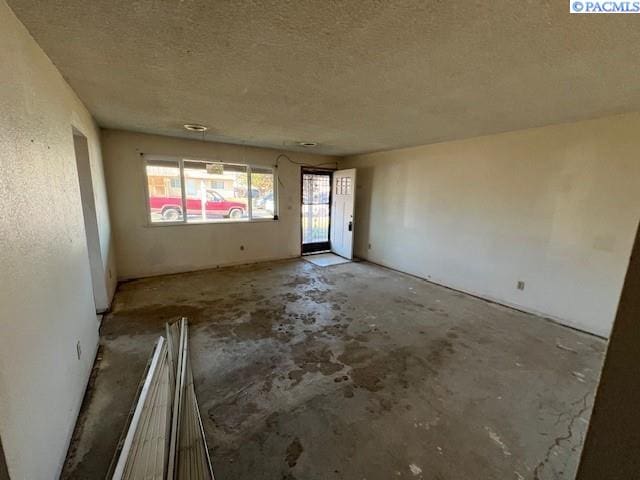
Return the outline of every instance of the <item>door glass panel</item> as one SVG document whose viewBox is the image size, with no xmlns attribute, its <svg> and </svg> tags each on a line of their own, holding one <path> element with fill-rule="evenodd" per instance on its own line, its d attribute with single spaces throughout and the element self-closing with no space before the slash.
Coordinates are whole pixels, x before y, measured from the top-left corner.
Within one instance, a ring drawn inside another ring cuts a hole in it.
<svg viewBox="0 0 640 480">
<path fill-rule="evenodd" d="M 330 196 L 330 187 L 331 179 L 330 174 L 317 174 L 303 173 L 302 219 L 303 245 L 310 244 L 329 243 L 330 208 L 329 202 Z"/>
</svg>

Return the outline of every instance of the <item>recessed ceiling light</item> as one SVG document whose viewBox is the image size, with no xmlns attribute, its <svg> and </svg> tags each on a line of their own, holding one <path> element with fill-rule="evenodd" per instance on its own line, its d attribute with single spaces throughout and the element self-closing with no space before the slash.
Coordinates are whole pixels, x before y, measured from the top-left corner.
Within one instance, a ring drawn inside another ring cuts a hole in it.
<svg viewBox="0 0 640 480">
<path fill-rule="evenodd" d="M 300 141 L 302 142 L 297 142 L 297 145 L 307 148 L 315 147 L 319 144 L 316 142 Z"/>
<path fill-rule="evenodd" d="M 200 124 L 184 124 L 184 128 L 190 131 L 199 132 L 204 132 L 209 128 L 205 126 Z"/>
</svg>

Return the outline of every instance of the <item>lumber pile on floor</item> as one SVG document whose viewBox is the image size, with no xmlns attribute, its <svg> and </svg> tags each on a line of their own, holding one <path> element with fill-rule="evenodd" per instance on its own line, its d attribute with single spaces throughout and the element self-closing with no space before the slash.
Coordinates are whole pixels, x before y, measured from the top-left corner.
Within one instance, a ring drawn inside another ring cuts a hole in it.
<svg viewBox="0 0 640 480">
<path fill-rule="evenodd" d="M 192 371 L 188 348 L 188 321 L 184 318 L 178 322 L 166 326 L 166 336 L 158 339 L 139 390 L 125 435 L 121 441 L 108 478 L 115 480 L 214 480 L 213 474 L 194 388 Z"/>
</svg>

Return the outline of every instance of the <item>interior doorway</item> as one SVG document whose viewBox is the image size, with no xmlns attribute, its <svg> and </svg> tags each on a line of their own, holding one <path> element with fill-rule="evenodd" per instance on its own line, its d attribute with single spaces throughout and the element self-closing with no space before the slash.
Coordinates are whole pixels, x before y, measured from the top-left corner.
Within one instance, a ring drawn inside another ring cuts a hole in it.
<svg viewBox="0 0 640 480">
<path fill-rule="evenodd" d="M 331 205 L 331 189 L 332 171 L 302 168 L 302 197 L 301 201 L 302 249 L 303 254 L 329 251 L 331 247 L 330 240 Z"/>
<path fill-rule="evenodd" d="M 87 139 L 82 133 L 74 128 L 73 133 L 73 138 L 82 208 L 90 267 L 94 300 L 97 313 L 102 313 L 107 310 L 109 306 L 104 266 L 100 246 L 95 200 L 91 172 L 89 151 Z"/>
</svg>

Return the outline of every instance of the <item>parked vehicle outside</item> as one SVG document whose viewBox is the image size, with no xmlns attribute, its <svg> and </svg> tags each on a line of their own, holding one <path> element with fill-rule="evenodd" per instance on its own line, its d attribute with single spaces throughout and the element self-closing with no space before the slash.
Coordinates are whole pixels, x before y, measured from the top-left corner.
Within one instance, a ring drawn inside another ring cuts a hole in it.
<svg viewBox="0 0 640 480">
<path fill-rule="evenodd" d="M 246 204 L 238 201 L 227 200 L 216 191 L 210 190 L 206 192 L 207 200 L 204 205 L 207 218 L 224 218 L 239 219 L 245 217 L 247 209 Z M 149 203 L 151 214 L 160 215 L 164 221 L 178 221 L 182 220 L 182 202 L 180 197 L 164 197 L 154 196 L 149 198 Z M 200 198 L 186 197 L 186 202 L 187 218 L 194 216 L 201 216 L 203 204 Z"/>
<path fill-rule="evenodd" d="M 274 212 L 274 198 L 273 193 L 269 193 L 264 196 L 259 198 L 256 202 L 256 206 L 267 211 L 268 213 L 273 214 Z"/>
</svg>

